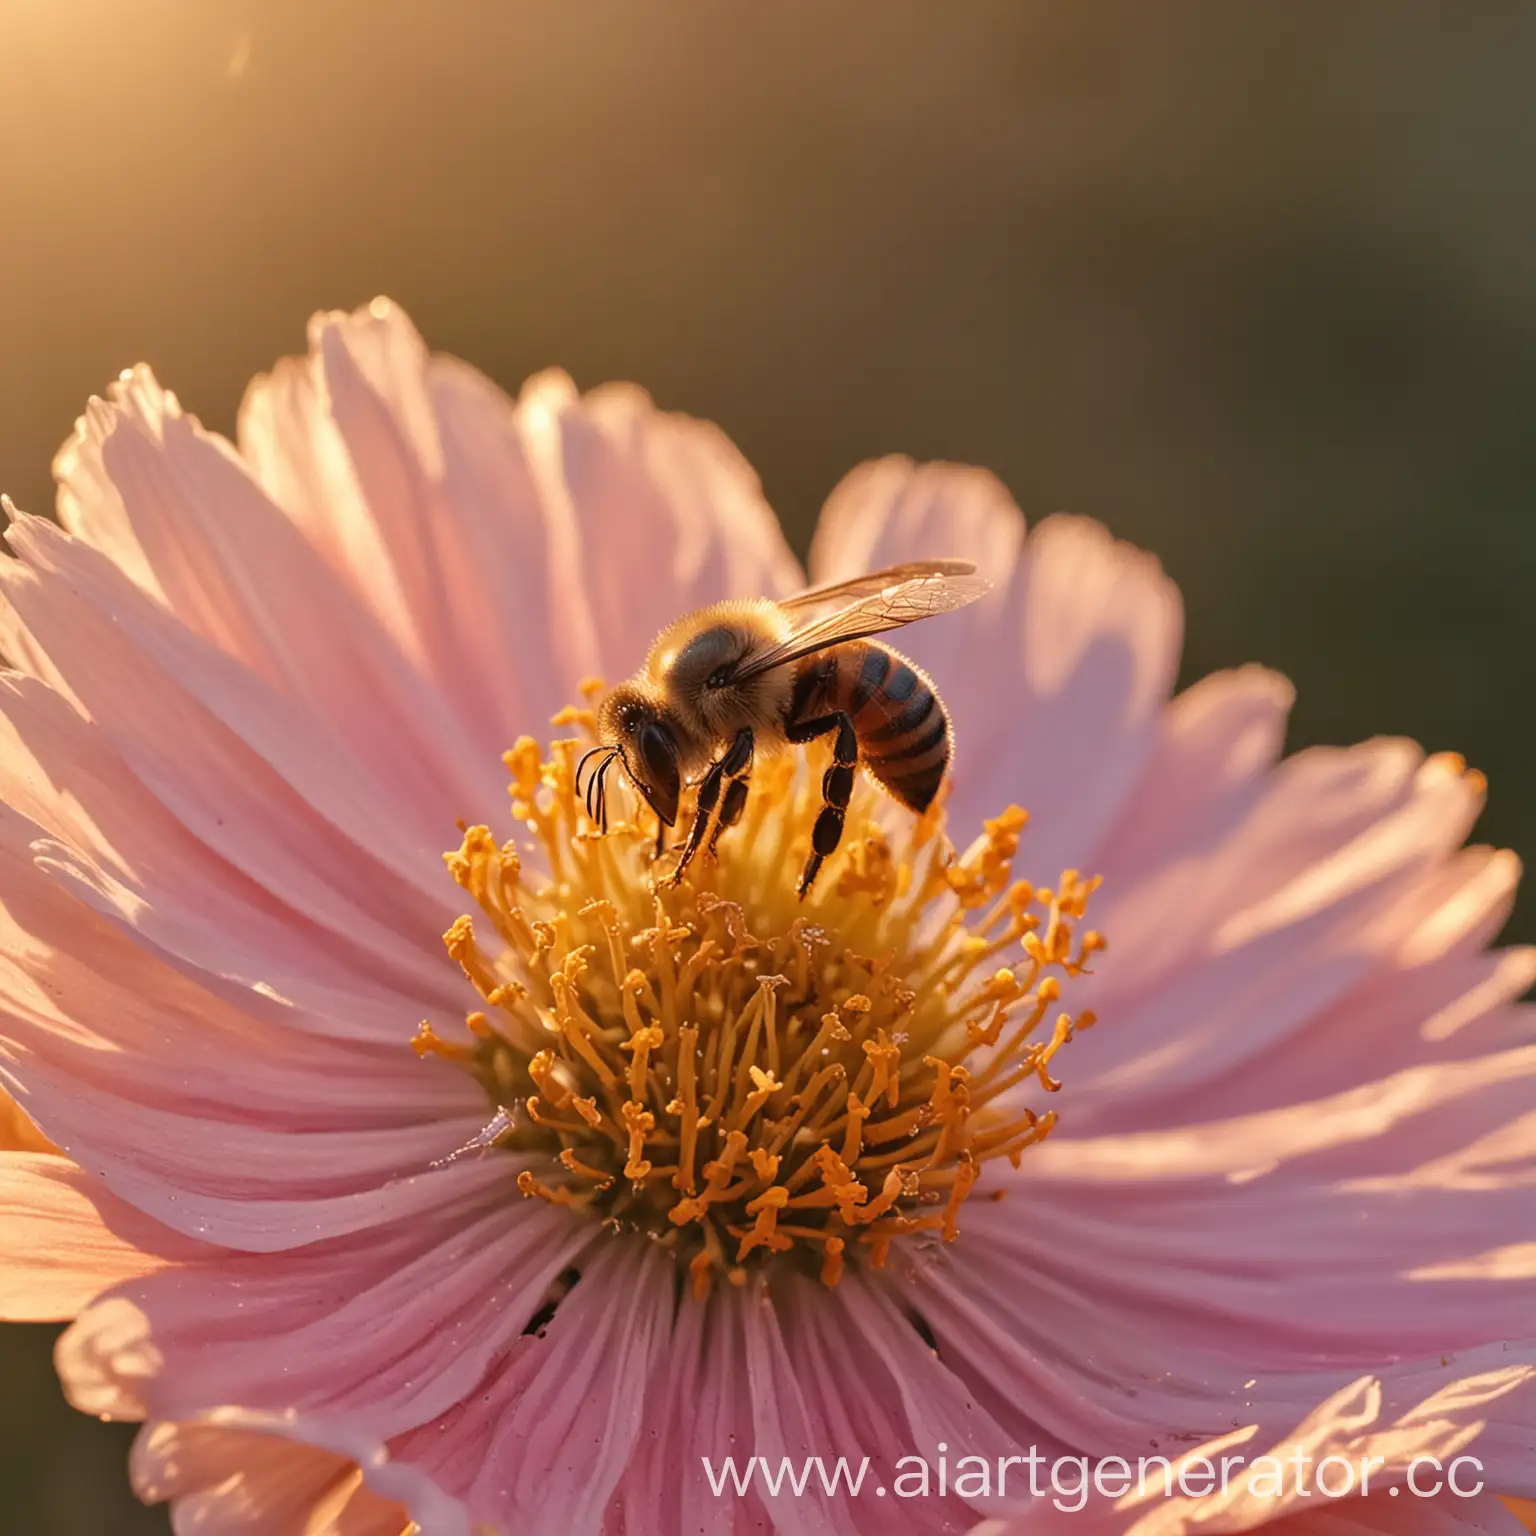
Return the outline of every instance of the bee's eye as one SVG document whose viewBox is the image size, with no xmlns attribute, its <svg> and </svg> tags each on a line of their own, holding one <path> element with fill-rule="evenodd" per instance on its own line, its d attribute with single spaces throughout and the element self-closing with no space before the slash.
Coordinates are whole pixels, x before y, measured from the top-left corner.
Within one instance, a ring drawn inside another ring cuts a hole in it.
<svg viewBox="0 0 1536 1536">
<path fill-rule="evenodd" d="M 667 798 L 675 798 L 679 785 L 679 771 L 675 749 L 668 734 L 657 724 L 648 724 L 640 731 L 638 743 L 640 758 L 651 789 Z"/>
<path fill-rule="evenodd" d="M 733 671 L 733 666 L 725 665 L 716 668 L 706 679 L 706 686 L 713 688 L 724 688 L 730 683 Z"/>
<path fill-rule="evenodd" d="M 649 727 L 640 733 L 639 744 L 643 763 L 649 776 L 653 779 L 663 779 L 671 765 L 671 756 L 665 739 L 660 730 L 654 727 Z"/>
</svg>

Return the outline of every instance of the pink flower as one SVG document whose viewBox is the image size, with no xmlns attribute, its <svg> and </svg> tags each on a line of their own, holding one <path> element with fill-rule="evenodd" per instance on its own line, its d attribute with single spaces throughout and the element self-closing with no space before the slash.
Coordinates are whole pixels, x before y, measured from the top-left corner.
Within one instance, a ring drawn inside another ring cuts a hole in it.
<svg viewBox="0 0 1536 1536">
<path fill-rule="evenodd" d="M 601 840 L 576 816 L 568 747 L 532 748 L 589 675 L 622 679 L 666 621 L 727 594 L 788 595 L 804 583 L 748 468 L 721 434 L 620 387 L 579 397 L 561 375 L 533 379 L 514 406 L 465 365 L 429 356 L 401 313 L 386 304 L 314 322 L 310 354 L 252 385 L 236 448 L 205 432 L 141 369 L 92 406 L 58 461 L 60 524 L 18 516 L 6 565 L 0 763 L 0 1077 L 56 1149 L 3 1153 L 5 1315 L 76 1319 L 57 1353 L 66 1391 L 83 1411 L 146 1422 L 133 1461 L 141 1493 L 177 1499 L 178 1530 L 398 1534 L 410 1514 L 426 1532 L 941 1531 L 991 1517 L 1020 1530 L 1064 1516 L 1017 1489 L 925 1498 L 710 1494 L 700 1457 L 940 1457 L 1177 1455 L 1224 1435 L 1380 1453 L 1375 1492 L 1346 1518 L 1377 1530 L 1517 1526 L 1492 1494 L 1536 1495 L 1536 1041 L 1516 998 L 1536 975 L 1530 951 L 1488 952 L 1518 877 L 1512 855 L 1462 846 L 1483 797 L 1478 775 L 1399 740 L 1279 758 L 1289 687 L 1259 668 L 1214 675 L 1174 699 L 1180 599 L 1155 562 L 1084 521 L 1054 517 L 1029 535 L 1000 484 L 982 472 L 889 459 L 854 470 L 829 500 L 811 555 L 818 582 L 926 555 L 971 557 L 997 584 L 989 599 L 897 638 L 943 690 L 958 736 L 947 830 L 966 855 L 949 867 L 939 826 L 856 797 L 848 840 L 803 908 L 792 895 L 819 784 L 764 763 L 744 822 L 658 911 L 648 885 L 650 829 L 623 822 Z M 1452 1446 L 1481 1460 L 1485 1495 L 1387 1501 L 1416 1451 Z M 1278 1517 L 1323 1529 L 1303 1506 L 1241 1497 L 1208 1509 L 1223 1531 Z M 1203 1507 L 1093 1503 L 1098 1524 L 1192 1523 Z"/>
</svg>

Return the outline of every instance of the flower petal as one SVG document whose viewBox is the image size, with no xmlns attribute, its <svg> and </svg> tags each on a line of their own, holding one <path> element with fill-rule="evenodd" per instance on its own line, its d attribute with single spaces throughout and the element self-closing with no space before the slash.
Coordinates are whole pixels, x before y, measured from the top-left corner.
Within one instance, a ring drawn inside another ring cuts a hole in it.
<svg viewBox="0 0 1536 1536">
<path fill-rule="evenodd" d="M 241 441 L 265 485 L 422 667 L 441 681 L 470 727 L 497 752 L 519 731 L 537 731 L 559 705 L 573 701 L 578 680 L 600 670 L 613 679 L 635 669 L 652 634 L 680 613 L 726 596 L 788 593 L 800 577 L 750 469 L 717 428 L 657 411 L 640 390 L 612 386 L 581 399 L 565 377 L 549 373 L 530 381 L 514 410 L 490 382 L 455 360 L 431 358 L 405 315 L 384 300 L 364 311 L 316 317 L 308 362 L 288 364 L 254 386 L 241 413 Z"/>
<path fill-rule="evenodd" d="M 176 1531 L 204 1536 L 404 1536 L 409 1518 L 403 1505 L 381 1497 L 366 1486 L 361 1469 L 344 1457 L 273 1436 L 204 1423 L 157 1421 L 146 1425 L 135 1440 L 129 1466 L 135 1491 L 147 1503 L 173 1502 L 173 1524 Z"/>
<path fill-rule="evenodd" d="M 811 1454 L 822 1456 L 829 1471 L 837 1456 L 846 1455 L 854 1470 L 867 1455 L 870 1465 L 857 1500 L 842 1492 L 830 1504 L 829 1513 L 836 1527 L 875 1534 L 893 1529 L 889 1496 L 876 1491 L 895 1476 L 920 1476 L 917 1462 L 930 1467 L 929 1494 L 904 1506 L 901 1530 L 947 1532 L 965 1528 L 990 1501 L 966 1500 L 939 1482 L 938 1463 L 957 1469 L 966 1457 L 981 1454 L 991 1461 L 1014 1446 L 969 1386 L 940 1360 L 905 1304 L 907 1298 L 883 1283 L 883 1277 L 852 1273 L 829 1296 L 808 1279 L 796 1279 L 782 1308 L 787 1358 L 809 1409 L 814 1432 Z"/>
<path fill-rule="evenodd" d="M 346 1424 L 377 1442 L 422 1424 L 471 1395 L 490 1365 L 512 1347 L 546 1296 L 555 1277 L 593 1239 L 593 1228 L 564 1212 L 520 1201 L 497 1157 L 493 1180 L 435 1182 L 436 1199 L 408 1214 L 280 1256 L 227 1255 L 146 1276 L 98 1299 L 59 1341 L 59 1367 L 72 1402 L 86 1411 L 122 1418 L 198 1416 L 227 1403 L 274 1413 L 291 1411 Z M 386 1339 L 377 1331 L 380 1318 L 389 1319 Z"/>
<path fill-rule="evenodd" d="M 271 1448 L 260 1454 L 263 1491 L 272 1491 L 274 1478 L 278 1487 L 290 1493 L 314 1462 L 287 1463 L 275 1446 L 284 1441 L 302 1452 L 327 1454 L 339 1469 L 346 1501 L 335 1513 L 371 1517 L 381 1501 L 391 1515 L 397 1505 L 414 1524 L 399 1532 L 399 1536 L 483 1536 L 483 1531 L 472 1532 L 462 1506 L 409 1465 L 391 1460 L 385 1448 L 373 1443 L 346 1422 L 290 1412 L 274 1413 L 235 1406 L 223 1406 L 178 1422 L 167 1445 L 155 1446 L 152 1435 L 140 1454 L 143 1473 L 153 1486 L 175 1473 L 160 1468 L 160 1451 L 174 1455 L 195 1431 L 231 1436 L 243 1449 L 264 1442 Z M 396 1530 L 365 1524 L 361 1532 L 325 1523 L 331 1512 L 323 1500 L 312 1508 L 322 1524 L 302 1536 L 387 1536 L 396 1536 Z M 209 1517 L 236 1518 L 247 1509 L 235 1484 L 233 1506 L 208 1500 Z M 176 1523 L 177 1536 L 204 1529 L 193 1522 L 201 1511 L 195 1502 L 190 1514 Z M 360 1467 L 369 1496 L 358 1493 L 348 1468 Z M 222 1451 L 200 1446 L 199 1470 Z M 291 1525 L 273 1530 L 257 1525 L 263 1536 L 289 1536 Z M 247 1529 L 237 1524 L 230 1533 L 247 1536 Z M 259 1520 L 263 1511 L 258 1507 L 249 1512 Z"/>
<path fill-rule="evenodd" d="M 802 576 L 761 493 L 756 476 L 722 431 L 708 423 L 657 411 L 646 394 L 633 386 L 609 385 L 559 408 L 558 425 L 564 479 L 580 535 L 585 580 L 603 666 L 610 677 L 624 676 L 639 665 L 654 634 L 681 613 L 730 596 L 785 596 L 803 586 Z"/>
<path fill-rule="evenodd" d="M 1294 690 L 1286 679 L 1262 667 L 1250 666 L 1209 675 L 1174 698 L 1161 715 L 1155 744 L 1134 791 L 1091 860 L 1090 867 L 1104 875 L 1112 894 L 1156 877 L 1168 865 L 1211 848 L 1235 828 L 1265 790 L 1269 772 L 1280 757 Z"/>
<path fill-rule="evenodd" d="M 810 547 L 812 579 L 818 583 L 838 580 L 919 558 L 948 557 L 972 560 L 989 580 L 1007 581 L 1019 557 L 1024 539 L 1024 522 L 1005 485 L 987 470 L 943 462 L 920 464 L 903 456 L 892 456 L 859 464 L 843 478 L 828 497 Z M 961 654 L 950 644 L 945 654 Z"/>
<path fill-rule="evenodd" d="M 473 1518 L 502 1530 L 542 1529 L 594 1536 L 603 1529 L 605 1512 L 643 1435 L 647 1384 L 668 1369 L 667 1347 L 674 1313 L 675 1268 L 668 1257 L 647 1243 L 598 1241 L 582 1268 L 581 1278 L 560 1303 L 546 1329 L 522 1336 L 472 1395 L 436 1421 L 397 1439 L 391 1448 L 394 1459 L 432 1477 L 438 1486 L 458 1497 Z"/>
<path fill-rule="evenodd" d="M 1393 967 L 1410 934 L 1425 923 L 1424 893 L 1443 881 L 1442 868 L 1480 808 L 1482 787 L 1457 760 L 1424 758 L 1409 744 L 1383 742 L 1341 752 L 1316 750 L 1291 759 L 1273 774 L 1261 794 L 1217 843 L 1169 860 L 1159 874 L 1116 886 L 1109 877 L 1093 917 L 1111 935 L 1111 948 L 1074 999 L 1111 1023 L 1074 1044 L 1074 1127 L 1087 1128 L 1102 1114 L 1122 1128 L 1221 1113 L 1233 1074 L 1292 1044 L 1304 1027 Z M 1254 1073 L 1250 1087 L 1268 1087 L 1263 1073 Z"/>
<path fill-rule="evenodd" d="M 734 1531 L 768 1529 L 772 1524 L 759 1498 L 755 1479 L 748 1478 L 744 1495 L 729 1481 L 714 1492 L 704 1465 L 725 1478 L 727 1462 L 742 1469 L 753 1454 L 752 1397 L 746 1374 L 741 1309 L 746 1300 L 737 1292 L 715 1291 L 701 1301 L 686 1293 L 680 1298 L 667 1347 L 667 1365 L 652 1375 L 643 1412 L 650 1432 L 640 1438 L 610 1508 L 609 1526 L 617 1531 L 642 1530 L 697 1532 L 701 1536 L 731 1536 Z"/>
<path fill-rule="evenodd" d="M 1140 1135 L 1045 1143 L 999 1205 L 972 1201 L 952 1260 L 912 1272 L 914 1303 L 933 1329 L 942 1356 L 990 1401 L 1011 1402 L 1015 1435 L 1045 1434 L 1083 1453 L 1119 1455 L 1256 1420 L 1280 1428 L 1372 1364 L 1394 1393 L 1450 1390 L 1491 1370 L 1536 1380 L 1536 1340 L 1529 1337 L 1536 1273 L 1518 1253 L 1485 1253 L 1495 1234 L 1518 1235 L 1536 1176 L 1536 1119 L 1527 1110 L 1536 1076 L 1536 1045 L 1492 1056 L 1416 1069 L 1387 1082 L 1291 1109 Z M 1460 1422 L 1478 1424 L 1480 1457 L 1502 1491 L 1525 1492 L 1536 1421 L 1536 1390 L 1523 1387 L 1491 1408 L 1474 1403 Z"/>
<path fill-rule="evenodd" d="M 392 1044 L 342 1041 L 289 1029 L 239 1010 L 161 963 L 44 877 L 29 861 L 26 822 L 0 815 L 0 876 L 8 895 L 0 917 L 0 1074 L 44 1133 L 128 1199 L 180 1231 L 219 1236 L 237 1246 L 281 1246 L 318 1237 L 329 1222 L 354 1223 L 395 1202 L 412 1200 L 416 1177 L 475 1135 L 486 1115 L 484 1095 L 470 1077 L 439 1061 L 417 1061 L 403 1037 Z"/>
<path fill-rule="evenodd" d="M 1182 635 L 1179 593 L 1151 557 L 1116 542 L 1099 526 L 1083 519 L 1050 518 L 1021 543 L 1022 520 L 996 479 L 977 470 L 892 459 L 857 468 L 831 494 L 812 550 L 815 580 L 839 579 L 876 565 L 933 556 L 972 558 L 999 589 L 984 601 L 895 639 L 896 644 L 931 672 L 953 716 L 956 744 L 951 810 L 962 846 L 984 818 L 1012 801 L 1031 811 L 1030 867 L 1051 873 L 1087 860 L 1133 786 L 1156 738 L 1159 714 L 1172 687 Z"/>
<path fill-rule="evenodd" d="M 0 1267 L 0 1316 L 9 1321 L 63 1321 L 73 1318 L 102 1292 L 119 1283 L 150 1274 L 170 1264 L 190 1261 L 213 1251 L 205 1244 L 179 1235 L 97 1186 L 66 1158 L 52 1153 L 0 1152 L 0 1221 L 6 1233 L 6 1260 Z"/>
<path fill-rule="evenodd" d="M 409 821 L 416 807 L 450 806 L 460 815 L 469 796 L 497 792 L 495 762 L 476 750 L 425 678 L 411 666 L 360 601 L 256 482 L 230 445 L 186 415 L 146 368 L 138 368 L 111 389 L 110 402 L 94 401 L 58 460 L 61 523 L 89 547 L 105 520 L 115 529 L 100 545 L 108 562 L 206 644 L 237 662 L 306 718 L 310 732 L 331 737 L 333 754 L 352 763 L 359 776 L 398 789 L 398 811 Z M 130 542 L 141 558 L 128 557 Z"/>
<path fill-rule="evenodd" d="M 122 762 L 98 727 L 33 678 L 0 675 L 0 799 L 37 825 L 6 833 L 7 861 L 37 863 L 95 911 L 194 980 L 259 1016 L 342 1037 L 406 1040 L 424 1014 L 453 1016 L 460 1008 L 460 988 L 439 954 L 433 971 L 359 945 L 351 935 L 322 925 L 282 902 L 185 828 Z M 98 930 L 73 903 L 52 897 L 15 866 L 7 879 L 27 888 L 30 931 L 37 941 L 76 951 L 84 934 Z M 155 972 L 136 947 L 117 944 L 123 963 L 147 976 Z"/>
<path fill-rule="evenodd" d="M 23 559 L 0 566 L 5 592 L 78 701 L 137 775 L 190 830 L 292 905 L 337 928 L 349 920 L 366 937 L 372 924 L 382 949 L 414 941 L 424 950 L 443 923 L 447 900 L 432 872 L 444 842 L 440 831 L 464 813 L 466 798 L 435 795 L 409 807 L 406 785 L 388 785 L 290 699 L 180 625 L 96 552 L 37 518 L 16 521 L 7 536 Z"/>
<path fill-rule="evenodd" d="M 1520 1523 L 1491 1492 L 1458 1497 L 1444 1491 L 1451 1465 L 1463 1454 L 1473 1463 L 1457 1467 L 1457 1475 L 1480 1482 L 1486 1474 L 1475 1458 L 1476 1430 L 1444 1415 L 1449 1407 L 1468 1417 L 1477 1406 L 1496 1403 L 1518 1387 L 1494 1371 L 1454 1393 L 1409 1394 L 1395 1402 L 1380 1382 L 1368 1376 L 1346 1383 L 1292 1427 L 1247 1426 L 1220 1438 L 1169 1454 L 1169 1473 L 1154 1465 L 1142 1485 L 1112 1502 L 1092 1488 L 1066 1504 L 1060 1497 L 1034 1499 L 1011 1517 L 981 1524 L 971 1536 L 1046 1536 L 1055 1531 L 1086 1530 L 1100 1536 L 1179 1536 L 1194 1530 L 1230 1533 L 1264 1527 L 1282 1536 L 1518 1536 Z M 1439 1481 L 1439 1496 L 1393 1497 L 1426 1488 Z M 1322 1491 L 1317 1478 L 1325 1461 L 1324 1486 L 1340 1491 L 1332 1497 Z"/>
</svg>

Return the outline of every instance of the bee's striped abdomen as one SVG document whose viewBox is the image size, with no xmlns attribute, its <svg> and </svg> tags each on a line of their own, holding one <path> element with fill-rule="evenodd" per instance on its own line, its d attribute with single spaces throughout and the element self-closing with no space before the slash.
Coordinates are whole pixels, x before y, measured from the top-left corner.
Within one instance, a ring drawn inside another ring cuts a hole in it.
<svg viewBox="0 0 1536 1536">
<path fill-rule="evenodd" d="M 845 710 L 852 719 L 863 766 L 902 803 L 919 814 L 932 802 L 949 763 L 951 740 L 947 714 L 932 684 L 916 666 L 879 642 L 865 641 L 845 643 L 836 652 L 835 674 L 829 667 L 823 681 L 825 708 Z"/>
</svg>

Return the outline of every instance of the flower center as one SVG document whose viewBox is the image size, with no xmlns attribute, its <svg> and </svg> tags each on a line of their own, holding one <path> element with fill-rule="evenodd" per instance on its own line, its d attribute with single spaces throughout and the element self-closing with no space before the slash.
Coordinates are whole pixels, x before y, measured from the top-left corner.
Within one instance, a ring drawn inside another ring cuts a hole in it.
<svg viewBox="0 0 1536 1536">
<path fill-rule="evenodd" d="M 805 1263 L 835 1286 L 849 1261 L 883 1265 L 892 1241 L 954 1241 L 963 1205 L 991 1159 L 1018 1159 L 1056 1123 L 1023 1102 L 1032 1085 L 1053 1093 L 1052 1057 L 1093 1015 L 1047 1015 L 1104 940 L 1077 927 L 1096 882 L 1065 871 L 1055 889 L 1038 888 L 1010 873 L 1026 814 L 1010 806 L 963 855 L 944 836 L 942 811 L 894 818 L 894 834 L 876 822 L 876 792 L 861 783 L 853 796 L 844 844 L 803 903 L 795 891 L 819 802 L 820 775 L 792 756 L 760 763 L 743 819 L 676 886 L 667 883 L 673 858 L 654 859 L 655 830 L 624 820 L 599 833 L 575 792 L 576 741 L 555 741 L 547 758 L 525 737 L 507 755 L 514 815 L 531 836 L 521 847 L 475 825 L 445 862 L 484 916 L 456 920 L 444 941 L 487 1005 L 468 1017 L 472 1044 L 449 1043 L 423 1024 L 415 1049 L 457 1059 L 483 1082 L 497 1115 L 476 1145 L 511 1146 L 524 1157 L 521 1191 L 672 1246 L 702 1296 L 718 1274 L 739 1286 L 755 1264 Z M 569 710 L 555 722 L 591 725 L 588 711 Z"/>
</svg>

